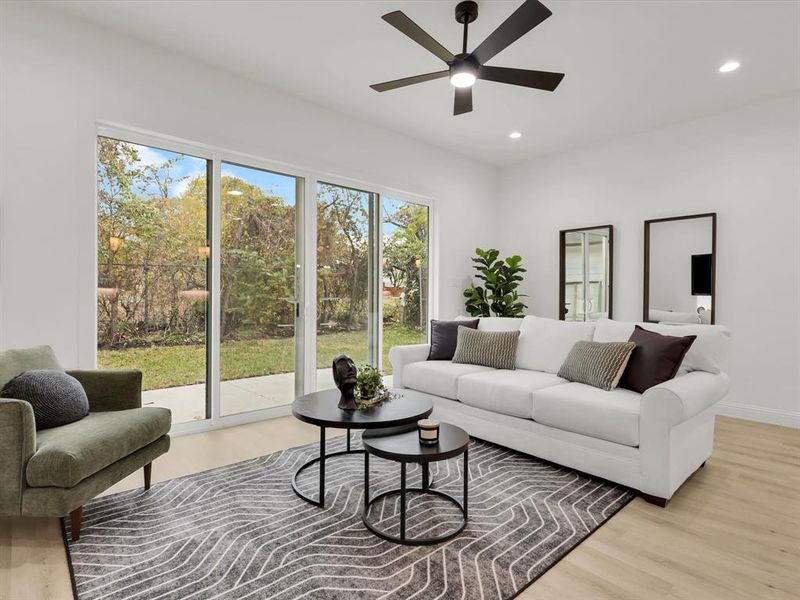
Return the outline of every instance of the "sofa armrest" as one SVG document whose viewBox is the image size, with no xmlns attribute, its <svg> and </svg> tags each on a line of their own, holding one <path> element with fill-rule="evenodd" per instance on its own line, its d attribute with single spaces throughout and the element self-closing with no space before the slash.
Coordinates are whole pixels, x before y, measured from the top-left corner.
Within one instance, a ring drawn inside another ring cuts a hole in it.
<svg viewBox="0 0 800 600">
<path fill-rule="evenodd" d="M 427 360 L 430 350 L 430 344 L 417 344 L 415 345 L 394 346 L 389 350 L 388 357 L 393 369 L 393 387 L 398 388 L 403 388 L 403 370 L 406 365 Z"/>
<path fill-rule="evenodd" d="M 654 419 L 671 426 L 681 423 L 702 412 L 725 397 L 729 390 L 730 384 L 728 376 L 724 373 L 713 374 L 702 371 L 694 371 L 679 376 L 646 390 L 642 396 L 641 402 L 640 423 L 650 419 Z"/>
<path fill-rule="evenodd" d="M 12 399 L 0 398 L 0 515 L 20 515 L 22 494 L 26 486 L 25 471 L 28 461 L 36 450 L 36 439 L 35 420 L 32 407 L 28 402 Z"/>
<path fill-rule="evenodd" d="M 678 488 L 713 452 L 714 418 L 713 405 L 725 397 L 729 388 L 729 377 L 724 373 L 714 374 L 702 371 L 694 371 L 681 375 L 647 390 L 641 397 L 639 429 L 639 447 L 641 462 L 641 479 L 640 490 L 658 498 L 669 499 Z"/>
<path fill-rule="evenodd" d="M 99 412 L 139 408 L 141 407 L 141 395 L 142 371 L 133 369 L 106 369 L 102 370 L 71 370 L 66 372 L 80 382 L 87 394 L 91 412 Z"/>
</svg>

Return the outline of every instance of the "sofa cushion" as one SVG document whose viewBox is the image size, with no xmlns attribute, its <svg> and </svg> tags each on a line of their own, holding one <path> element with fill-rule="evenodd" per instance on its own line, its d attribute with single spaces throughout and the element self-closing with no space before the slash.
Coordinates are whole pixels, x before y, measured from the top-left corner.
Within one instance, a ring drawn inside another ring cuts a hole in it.
<svg viewBox="0 0 800 600">
<path fill-rule="evenodd" d="M 52 370 L 63 371 L 52 349 L 48 346 L 38 346 L 29 348 L 0 350 L 0 390 L 12 379 L 23 372 L 31 370 Z"/>
<path fill-rule="evenodd" d="M 552 374 L 535 371 L 519 370 L 498 370 L 489 372 L 474 373 L 460 377 L 458 381 L 458 400 L 467 405 L 498 413 L 529 419 L 533 417 L 533 406 L 532 391 L 567 383 L 564 379 Z"/>
<path fill-rule="evenodd" d="M 517 368 L 557 374 L 561 366 L 576 342 L 581 341 L 591 341 L 594 333 L 595 323 L 578 323 L 568 322 L 531 316 L 526 316 L 523 320 L 520 330 L 520 338 L 518 343 L 516 364 Z"/>
<path fill-rule="evenodd" d="M 518 331 L 520 328 L 523 320 L 522 318 L 506 317 L 483 317 L 479 319 L 478 329 L 481 331 Z"/>
<path fill-rule="evenodd" d="M 509 317 L 480 317 L 478 326 L 478 330 L 483 331 L 516 331 L 520 329 L 523 318 Z M 472 320 L 474 317 L 459 315 L 455 320 Z"/>
<path fill-rule="evenodd" d="M 455 400 L 458 392 L 457 383 L 461 376 L 480 372 L 495 371 L 489 367 L 467 364 L 457 364 L 450 361 L 427 361 L 411 363 L 404 368 L 402 382 L 405 387 L 419 391 Z"/>
<path fill-rule="evenodd" d="M 726 369 L 730 340 L 730 330 L 726 327 L 718 325 L 669 325 L 665 324 L 624 322 L 605 319 L 600 319 L 597 324 L 593 340 L 599 342 L 628 341 L 634 330 L 635 325 L 639 325 L 644 329 L 665 335 L 682 337 L 696 334 L 697 338 L 687 352 L 679 370 L 679 374 L 694 371 L 704 371 L 715 374 Z"/>
<path fill-rule="evenodd" d="M 544 425 L 625 445 L 636 447 L 639 443 L 639 432 L 640 394 L 622 388 L 606 391 L 580 383 L 569 383 L 535 391 L 532 395 L 534 420 Z"/>
<path fill-rule="evenodd" d="M 37 450 L 28 462 L 26 470 L 26 477 L 29 487 L 54 487 L 71 488 L 84 479 L 153 442 L 169 432 L 171 421 L 171 412 L 165 408 L 147 407 L 134 409 L 91 413 L 81 420 L 67 425 L 37 432 Z"/>
</svg>

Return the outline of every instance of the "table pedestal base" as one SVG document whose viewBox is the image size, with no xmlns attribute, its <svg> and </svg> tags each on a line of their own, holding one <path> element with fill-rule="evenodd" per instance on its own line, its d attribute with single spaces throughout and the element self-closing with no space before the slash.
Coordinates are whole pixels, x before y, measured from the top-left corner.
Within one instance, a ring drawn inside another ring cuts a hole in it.
<svg viewBox="0 0 800 600">
<path fill-rule="evenodd" d="M 328 458 L 344 455 L 353 454 L 361 454 L 365 452 L 363 448 L 357 449 L 351 449 L 351 442 L 350 429 L 346 429 L 347 441 L 347 445 L 346 450 L 326 454 L 326 427 L 320 427 L 320 445 L 319 456 L 308 461 L 299 467 L 295 472 L 292 479 L 292 488 L 296 495 L 306 502 L 319 507 L 324 508 L 325 504 L 325 465 Z M 300 491 L 297 483 L 297 479 L 301 472 L 316 463 L 320 463 L 319 478 L 319 499 L 316 500 L 307 496 Z"/>
<path fill-rule="evenodd" d="M 413 546 L 433 545 L 452 539 L 465 529 L 468 519 L 468 452 L 464 451 L 463 491 L 463 504 L 458 502 L 455 498 L 441 491 L 430 489 L 429 480 L 429 463 L 422 463 L 422 488 L 407 488 L 406 482 L 407 463 L 401 461 L 401 488 L 381 493 L 371 500 L 369 498 L 369 452 L 365 453 L 364 505 L 362 512 L 362 521 L 369 531 L 380 538 L 395 543 Z M 409 493 L 428 494 L 443 498 L 458 508 L 462 515 L 462 522 L 455 528 L 438 536 L 419 538 L 407 538 L 406 533 L 406 498 Z M 375 502 L 392 495 L 400 494 L 400 536 L 395 536 L 379 529 L 369 521 L 368 516 L 370 508 Z"/>
</svg>

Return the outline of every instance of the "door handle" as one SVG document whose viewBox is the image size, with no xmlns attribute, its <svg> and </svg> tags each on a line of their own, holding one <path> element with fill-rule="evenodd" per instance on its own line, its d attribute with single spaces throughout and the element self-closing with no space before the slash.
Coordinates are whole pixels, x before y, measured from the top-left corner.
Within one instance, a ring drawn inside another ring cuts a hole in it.
<svg viewBox="0 0 800 600">
<path fill-rule="evenodd" d="M 294 298 L 284 298 L 283 300 L 287 301 L 288 303 L 296 305 L 295 306 L 295 316 L 296 318 L 300 318 L 300 308 L 301 302 L 298 300 Z"/>
</svg>

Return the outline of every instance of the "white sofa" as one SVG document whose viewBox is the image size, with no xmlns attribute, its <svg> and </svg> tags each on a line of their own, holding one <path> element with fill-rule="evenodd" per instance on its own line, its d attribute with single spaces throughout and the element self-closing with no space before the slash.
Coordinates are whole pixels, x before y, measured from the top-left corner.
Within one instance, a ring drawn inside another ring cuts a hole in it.
<svg viewBox="0 0 800 600">
<path fill-rule="evenodd" d="M 481 318 L 479 330 L 521 330 L 515 370 L 501 370 L 447 361 L 427 361 L 429 345 L 394 346 L 389 353 L 395 388 L 410 388 L 429 395 L 434 403 L 434 418 L 460 426 L 476 437 L 619 483 L 641 491 L 647 500 L 663 506 L 682 483 L 712 455 L 715 404 L 726 396 L 730 381 L 724 370 L 731 332 L 723 326 L 639 324 L 647 329 L 671 335 L 698 335 L 675 378 L 639 394 L 621 387 L 608 392 L 587 385 L 565 381 L 556 374 L 576 340 L 627 341 L 635 324 L 604 319 L 590 323 L 572 323 L 531 316 L 520 319 Z"/>
</svg>

